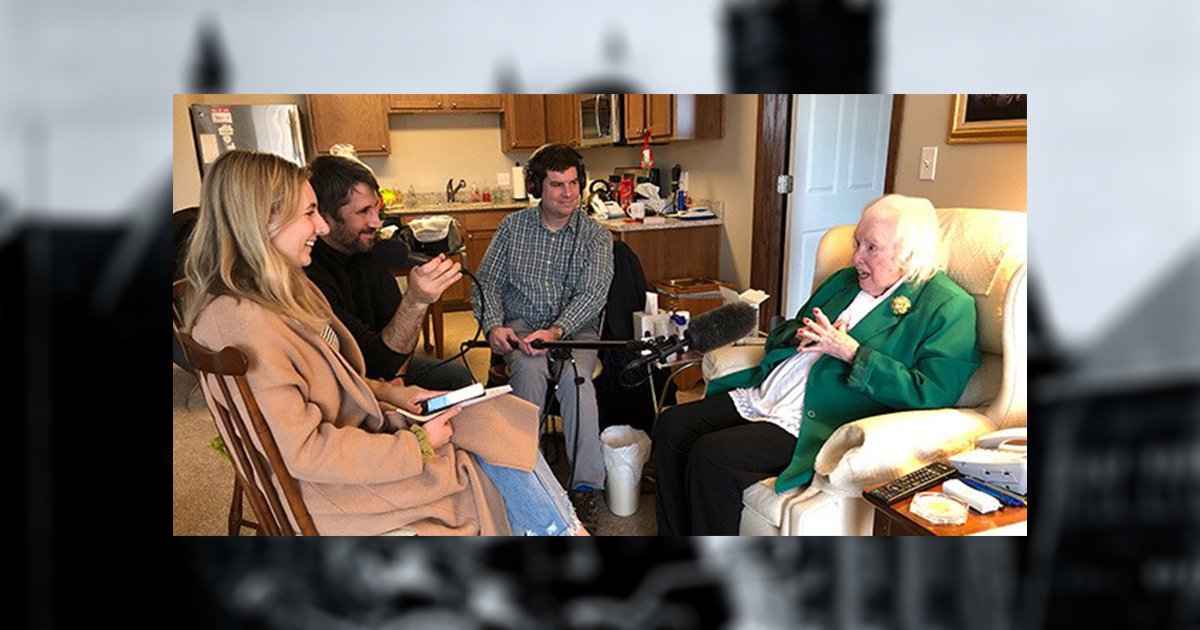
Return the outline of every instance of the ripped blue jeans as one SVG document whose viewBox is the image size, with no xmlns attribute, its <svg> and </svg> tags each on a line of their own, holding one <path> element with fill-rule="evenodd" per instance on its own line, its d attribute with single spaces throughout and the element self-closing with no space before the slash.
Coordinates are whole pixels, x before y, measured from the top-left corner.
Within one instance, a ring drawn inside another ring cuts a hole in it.
<svg viewBox="0 0 1200 630">
<path fill-rule="evenodd" d="M 513 535 L 550 536 L 569 536 L 575 534 L 580 525 L 565 491 L 559 483 L 539 450 L 534 470 L 528 471 L 494 465 L 475 457 L 476 461 L 488 476 L 504 498 L 507 515 Z"/>
</svg>

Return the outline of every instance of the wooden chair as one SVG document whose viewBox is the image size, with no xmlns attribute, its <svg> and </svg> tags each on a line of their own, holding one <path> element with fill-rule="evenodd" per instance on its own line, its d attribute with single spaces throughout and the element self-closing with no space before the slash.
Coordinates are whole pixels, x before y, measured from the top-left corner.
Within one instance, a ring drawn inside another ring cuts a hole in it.
<svg viewBox="0 0 1200 630">
<path fill-rule="evenodd" d="M 258 521 L 259 533 L 265 535 L 318 535 L 310 514 L 302 499 L 298 484 L 289 472 L 246 379 L 249 360 L 244 353 L 232 346 L 214 352 L 198 344 L 187 333 L 177 332 L 196 371 L 218 429 L 222 435 L 234 467 L 238 485 L 244 492 Z M 231 535 L 235 535 L 234 515 L 231 510 L 230 521 Z"/>
<path fill-rule="evenodd" d="M 228 515 L 228 536 L 238 536 L 243 527 L 258 531 L 261 531 L 257 522 L 243 518 L 243 490 L 239 478 L 235 475 L 230 507 Z M 189 282 L 185 279 L 180 279 L 173 282 L 173 331 L 177 341 L 180 345 L 188 362 L 194 366 L 188 347 L 182 342 L 182 333 L 183 321 L 182 317 L 183 303 Z M 193 374 L 197 376 L 199 384 L 201 380 L 200 376 L 195 374 L 193 369 Z"/>
</svg>

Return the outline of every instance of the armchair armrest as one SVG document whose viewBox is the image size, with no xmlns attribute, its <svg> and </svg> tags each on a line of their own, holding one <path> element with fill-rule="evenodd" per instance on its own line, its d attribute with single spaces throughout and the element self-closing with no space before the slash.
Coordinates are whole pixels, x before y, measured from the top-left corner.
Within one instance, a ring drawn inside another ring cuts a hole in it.
<svg viewBox="0 0 1200 630">
<path fill-rule="evenodd" d="M 969 409 L 944 408 L 942 409 L 905 411 L 869 417 L 839 427 L 819 451 L 814 464 L 815 476 L 810 489 L 840 496 L 858 496 L 867 487 L 888 481 L 935 461 L 974 447 L 976 436 L 996 430 L 994 424 L 987 416 Z"/>
<path fill-rule="evenodd" d="M 710 382 L 716 379 L 741 370 L 758 366 L 761 362 L 765 353 L 764 346 L 758 345 L 735 346 L 737 345 L 716 349 L 705 354 L 702 363 L 702 374 L 705 381 Z"/>
</svg>

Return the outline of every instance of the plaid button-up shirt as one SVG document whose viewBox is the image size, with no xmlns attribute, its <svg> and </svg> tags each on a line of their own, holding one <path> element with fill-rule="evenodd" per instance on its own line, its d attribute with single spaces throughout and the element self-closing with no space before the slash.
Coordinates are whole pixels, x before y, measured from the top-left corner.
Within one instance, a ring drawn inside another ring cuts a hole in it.
<svg viewBox="0 0 1200 630">
<path fill-rule="evenodd" d="M 512 213 L 502 220 L 478 268 L 477 277 L 483 288 L 486 311 L 482 311 L 478 286 L 473 288 L 472 305 L 485 333 L 493 328 L 521 318 L 536 330 L 558 325 L 566 337 L 585 327 L 598 328 L 600 313 L 605 304 L 613 273 L 612 236 L 606 229 L 577 209 L 565 227 L 554 233 L 541 223 L 539 206 Z"/>
</svg>

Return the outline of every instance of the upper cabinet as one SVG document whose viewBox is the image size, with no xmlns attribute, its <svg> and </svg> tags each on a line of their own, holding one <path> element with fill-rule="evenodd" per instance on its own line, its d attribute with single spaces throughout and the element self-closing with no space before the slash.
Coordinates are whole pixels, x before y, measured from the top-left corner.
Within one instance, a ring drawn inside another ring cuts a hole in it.
<svg viewBox="0 0 1200 630">
<path fill-rule="evenodd" d="M 546 142 L 559 142 L 574 147 L 580 147 L 580 99 L 578 95 L 570 94 L 554 94 L 546 96 L 545 108 L 546 130 Z"/>
<path fill-rule="evenodd" d="M 504 107 L 502 131 L 502 151 L 533 150 L 546 143 L 546 97 L 542 95 L 511 95 L 504 95 Z"/>
<path fill-rule="evenodd" d="M 625 142 L 630 145 L 640 142 L 645 132 L 649 131 L 651 140 L 657 142 L 698 139 L 717 139 L 723 137 L 724 109 L 724 95 L 664 94 L 640 95 L 640 94 L 625 95 Z"/>
<path fill-rule="evenodd" d="M 673 134 L 673 111 L 674 95 L 655 95 L 629 94 L 625 97 L 625 137 L 627 143 L 634 144 L 641 140 L 645 132 L 649 131 L 651 140 L 660 141 L 669 140 Z"/>
<path fill-rule="evenodd" d="M 388 107 L 390 111 L 398 112 L 413 111 L 461 111 L 484 112 L 498 112 L 502 111 L 503 96 L 498 94 L 393 94 L 388 96 Z"/>
<path fill-rule="evenodd" d="M 387 116 L 387 106 L 383 95 L 352 95 L 314 94 L 307 97 L 307 104 L 310 116 L 314 149 L 318 154 L 328 154 L 332 145 L 340 143 L 352 144 L 359 155 L 374 156 L 387 155 L 391 152 Z"/>
<path fill-rule="evenodd" d="M 352 144 L 361 156 L 382 156 L 390 154 L 389 113 L 463 112 L 501 112 L 502 151 L 534 150 L 548 142 L 561 142 L 574 147 L 581 147 L 581 96 L 573 94 L 531 95 L 523 94 L 428 95 L 412 94 L 373 95 L 337 95 L 315 94 L 307 97 L 314 149 L 317 154 L 328 154 L 331 146 L 338 143 Z M 624 143 L 638 145 L 647 129 L 653 142 L 660 143 L 697 139 L 716 139 L 724 136 L 724 95 L 660 94 L 656 95 L 623 95 Z M 616 112 L 614 126 L 620 127 L 620 112 Z"/>
</svg>

